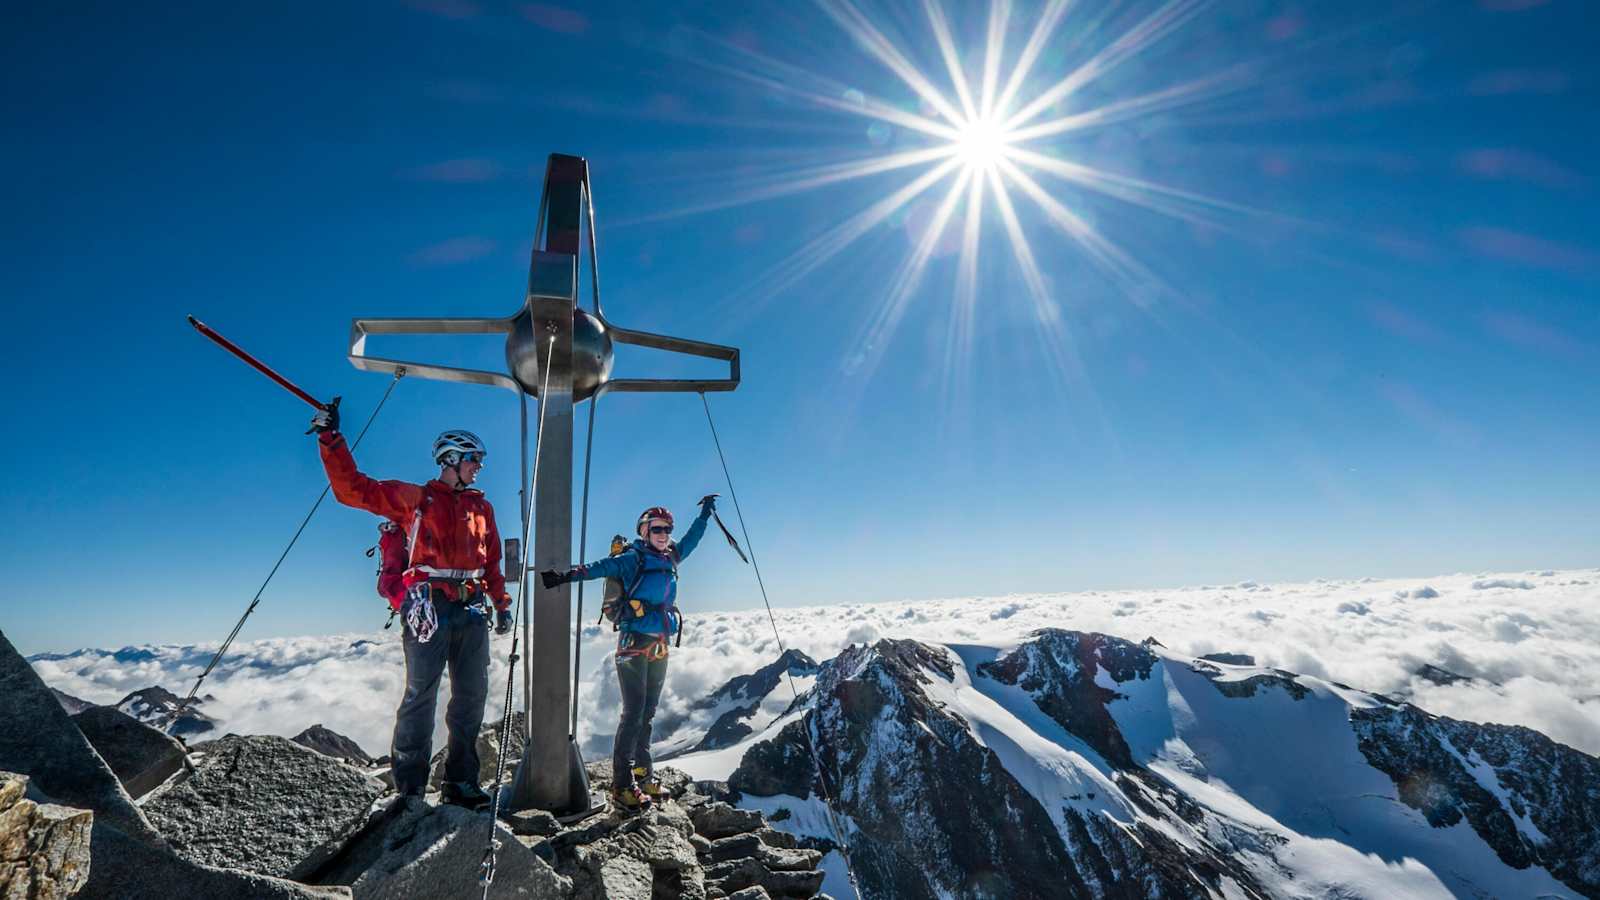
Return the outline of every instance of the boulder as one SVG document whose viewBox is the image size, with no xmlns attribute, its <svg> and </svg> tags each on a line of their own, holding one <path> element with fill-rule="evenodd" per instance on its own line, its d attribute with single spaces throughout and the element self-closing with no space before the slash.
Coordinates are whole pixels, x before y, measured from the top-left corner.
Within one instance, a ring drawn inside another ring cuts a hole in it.
<svg viewBox="0 0 1600 900">
<path fill-rule="evenodd" d="M 385 790 L 379 781 L 354 768 L 277 736 L 229 736 L 213 742 L 191 777 L 145 802 L 144 813 L 181 856 L 194 862 L 295 879 L 320 866 L 347 840 L 366 826 L 374 803 Z"/>
<path fill-rule="evenodd" d="M 728 895 L 727 900 L 770 900 L 770 896 L 764 888 L 758 885 L 737 891 Z"/>
<path fill-rule="evenodd" d="M 757 811 L 738 808 L 722 802 L 714 802 L 697 807 L 690 812 L 696 831 L 704 837 L 713 841 L 723 838 L 754 831 L 763 825 L 762 815 Z"/>
<path fill-rule="evenodd" d="M 187 861 L 168 850 L 159 850 L 129 838 L 120 831 L 96 824 L 93 834 L 90 880 L 76 900 L 103 898 L 118 900 L 173 900 L 177 898 L 204 898 L 208 900 L 331 900 L 351 897 L 349 889 L 342 887 L 315 887 L 252 873 L 201 865 Z"/>
<path fill-rule="evenodd" d="M 611 858 L 598 857 L 598 897 L 607 900 L 651 900 L 654 886 L 654 871 L 647 863 L 626 856 Z"/>
<path fill-rule="evenodd" d="M 330 757 L 341 760 L 353 766 L 368 767 L 376 764 L 355 741 L 316 723 L 290 739 L 294 742 Z"/>
<path fill-rule="evenodd" d="M 348 885 L 357 900 L 396 900 L 425 897 L 435 900 L 477 900 L 483 896 L 480 875 L 490 827 L 489 815 L 446 805 L 435 808 L 419 798 L 396 798 L 378 821 L 309 879 L 317 883 Z M 569 898 L 572 884 L 521 842 L 503 825 L 497 824 L 498 849 L 495 874 L 488 896 L 492 898 L 518 898 L 522 900 Z"/>
<path fill-rule="evenodd" d="M 497 718 L 483 723 L 477 741 L 477 749 L 480 761 L 479 782 L 487 791 L 491 782 L 495 779 L 499 757 L 499 727 L 502 721 Z M 513 713 L 508 739 L 508 753 L 502 781 L 509 783 L 522 756 L 525 743 L 525 715 L 521 711 Z M 442 747 L 432 756 L 429 790 L 438 790 L 443 777 L 446 750 Z"/>
<path fill-rule="evenodd" d="M 111 706 L 95 706 L 78 713 L 72 717 L 76 725 L 117 776 L 131 797 L 140 798 L 189 766 L 183 745 L 159 730 L 140 722 Z"/>
<path fill-rule="evenodd" d="M 71 897 L 87 883 L 90 866 L 90 846 L 93 815 L 91 811 L 32 801 L 25 796 L 28 778 L 19 774 L 0 771 L 0 897 L 42 900 Z"/>
</svg>

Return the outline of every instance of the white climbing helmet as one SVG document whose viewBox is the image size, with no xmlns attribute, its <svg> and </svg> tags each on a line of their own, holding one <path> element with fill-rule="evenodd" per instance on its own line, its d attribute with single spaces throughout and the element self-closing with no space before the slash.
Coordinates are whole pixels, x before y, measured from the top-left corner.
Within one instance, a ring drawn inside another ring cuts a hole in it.
<svg viewBox="0 0 1600 900">
<path fill-rule="evenodd" d="M 443 432 L 437 437 L 433 445 L 433 457 L 437 465 L 455 465 L 459 463 L 463 454 L 476 453 L 485 456 L 487 452 L 483 441 L 472 432 L 459 429 L 451 429 Z"/>
</svg>

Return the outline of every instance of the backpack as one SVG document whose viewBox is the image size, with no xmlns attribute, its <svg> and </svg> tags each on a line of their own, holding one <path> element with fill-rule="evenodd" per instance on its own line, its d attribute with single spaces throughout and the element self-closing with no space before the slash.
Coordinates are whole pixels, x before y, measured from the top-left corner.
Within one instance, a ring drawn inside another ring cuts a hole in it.
<svg viewBox="0 0 1600 900">
<path fill-rule="evenodd" d="M 615 535 L 612 540 L 610 556 L 614 557 L 630 550 L 639 555 L 639 569 L 631 584 L 624 586 L 621 579 L 613 577 L 607 578 L 600 620 L 611 621 L 614 632 L 620 630 L 620 622 L 629 612 L 634 616 L 644 616 L 643 604 L 632 597 L 647 573 L 643 552 L 621 535 Z M 683 622 L 681 612 L 673 609 L 669 617 L 676 620 L 677 642 L 681 645 Z M 677 572 L 675 562 L 672 567 L 672 575 L 675 580 Z"/>
<path fill-rule="evenodd" d="M 402 580 L 403 574 L 408 565 L 409 555 L 405 530 L 395 521 L 385 520 L 380 522 L 378 543 L 365 551 L 368 558 L 377 558 L 379 565 L 377 570 L 376 592 L 392 609 L 397 609 L 404 594 L 405 589 Z"/>
<path fill-rule="evenodd" d="M 399 520 L 384 520 L 379 523 L 379 537 L 377 545 L 367 549 L 365 556 L 379 559 L 376 588 L 378 595 L 389 603 L 391 612 L 390 621 L 383 627 L 388 628 L 402 604 L 406 590 L 403 580 L 404 572 L 411 567 L 412 544 L 406 529 Z M 413 519 L 413 529 L 419 523 L 422 512 L 431 504 L 432 496 L 426 493 Z"/>
</svg>

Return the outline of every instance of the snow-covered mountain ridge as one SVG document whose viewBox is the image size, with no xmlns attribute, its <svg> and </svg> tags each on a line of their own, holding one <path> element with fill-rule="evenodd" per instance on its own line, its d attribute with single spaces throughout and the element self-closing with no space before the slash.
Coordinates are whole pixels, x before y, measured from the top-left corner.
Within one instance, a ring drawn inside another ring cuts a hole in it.
<svg viewBox="0 0 1600 900">
<path fill-rule="evenodd" d="M 683 757 L 674 763 L 700 777 L 725 777 L 754 809 L 796 811 L 796 829 L 827 837 L 802 728 L 811 732 L 830 792 L 844 813 L 864 894 L 874 897 L 1600 897 L 1600 760 L 1526 729 L 1479 725 L 1436 716 L 1386 697 L 1267 667 L 1224 665 L 1105 635 L 1049 629 L 1010 646 L 934 645 L 893 639 L 851 648 L 822 666 L 807 705 L 735 748 Z"/>
</svg>

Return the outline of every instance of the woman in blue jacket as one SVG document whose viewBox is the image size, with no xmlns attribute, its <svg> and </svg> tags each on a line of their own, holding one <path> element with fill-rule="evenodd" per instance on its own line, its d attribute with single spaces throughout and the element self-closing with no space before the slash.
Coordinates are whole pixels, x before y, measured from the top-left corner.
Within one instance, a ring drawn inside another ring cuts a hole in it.
<svg viewBox="0 0 1600 900">
<path fill-rule="evenodd" d="M 549 569 L 541 575 L 547 587 L 570 581 L 616 578 L 624 589 L 611 614 L 619 632 L 616 661 L 623 706 L 614 742 L 612 800 L 627 811 L 647 807 L 662 794 L 649 751 L 652 721 L 666 676 L 668 653 L 672 637 L 680 630 L 681 622 L 676 606 L 678 564 L 688 557 L 699 544 L 715 505 L 715 494 L 700 500 L 700 513 L 679 541 L 672 542 L 673 515 L 664 507 L 650 507 L 639 516 L 636 529 L 639 537 L 620 553 L 574 568 L 563 575 Z"/>
</svg>

